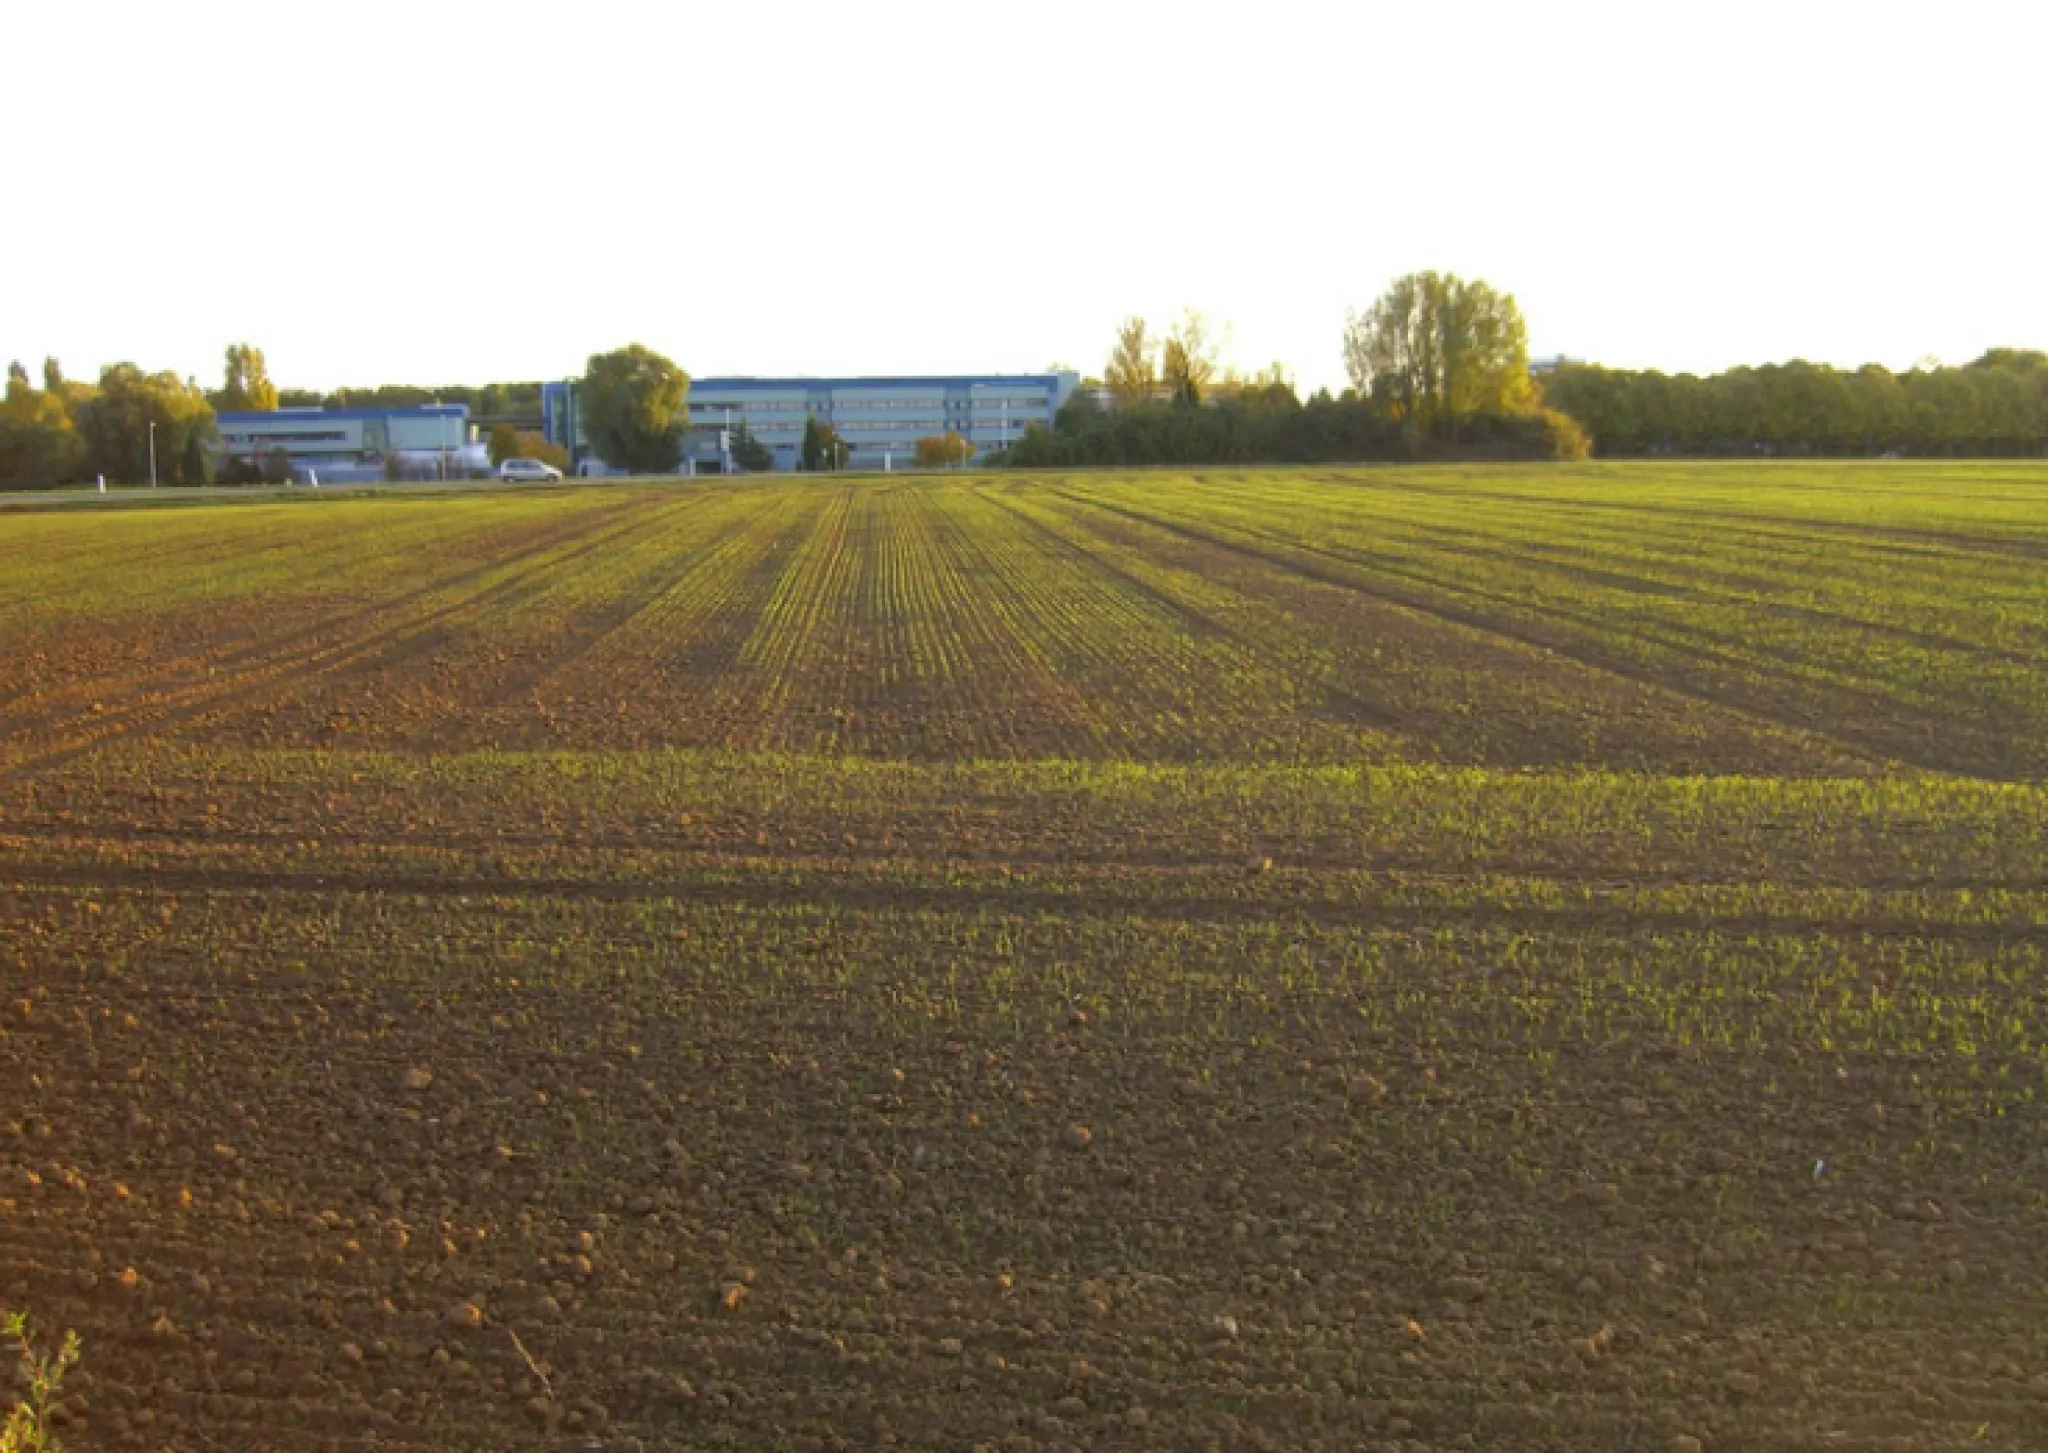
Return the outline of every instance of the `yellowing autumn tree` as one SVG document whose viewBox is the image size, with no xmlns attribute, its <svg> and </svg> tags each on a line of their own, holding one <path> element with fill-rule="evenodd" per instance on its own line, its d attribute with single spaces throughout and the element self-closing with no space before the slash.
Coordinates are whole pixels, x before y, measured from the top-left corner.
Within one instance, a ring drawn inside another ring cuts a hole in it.
<svg viewBox="0 0 2048 1453">
<path fill-rule="evenodd" d="M 1439 419 L 1454 421 L 1475 413 L 1521 413 L 1533 405 L 1525 324 L 1514 298 L 1477 279 L 1469 282 L 1449 273 L 1421 272 L 1399 278 L 1368 311 L 1351 315 L 1344 334 L 1345 364 L 1354 389 L 1393 416 L 1424 428 Z"/>
</svg>

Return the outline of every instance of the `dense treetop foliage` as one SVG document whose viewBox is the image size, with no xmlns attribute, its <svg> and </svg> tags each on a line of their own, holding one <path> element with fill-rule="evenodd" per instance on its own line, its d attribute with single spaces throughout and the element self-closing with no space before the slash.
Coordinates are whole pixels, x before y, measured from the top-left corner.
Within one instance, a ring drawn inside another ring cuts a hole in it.
<svg viewBox="0 0 2048 1453">
<path fill-rule="evenodd" d="M 686 404 L 690 375 L 672 361 L 638 343 L 615 351 L 590 357 L 579 391 L 582 425 L 593 450 L 609 464 L 633 473 L 667 473 L 677 468 L 690 418 Z"/>
<path fill-rule="evenodd" d="M 1525 326 L 1513 297 L 1452 275 L 1418 273 L 1397 280 L 1371 309 L 1351 317 L 1343 344 L 1353 386 L 1341 398 L 1322 393 L 1303 405 L 1280 365 L 1248 380 L 1218 368 L 1202 315 L 1187 311 L 1162 344 L 1155 368 L 1145 322 L 1133 317 L 1121 325 L 1106 368 L 1102 402 L 1084 390 L 1062 409 L 1051 430 L 1034 426 L 1001 457 L 1013 467 L 1038 467 L 1468 458 L 1574 459 L 1589 452 L 1584 434 L 1569 417 L 1536 406 L 1529 374 Z"/>
<path fill-rule="evenodd" d="M 1525 323 L 1514 298 L 1481 281 L 1467 281 L 1452 274 L 1421 272 L 1398 279 L 1372 308 L 1350 318 L 1343 337 L 1346 368 L 1354 391 L 1390 416 L 1427 427 L 1473 414 L 1514 414 L 1532 406 Z"/>
<path fill-rule="evenodd" d="M 68 381 L 54 359 L 44 365 L 44 387 L 37 389 L 19 363 L 10 366 L 5 402 L 0 404 L 0 488 L 40 487 L 103 476 L 114 482 L 142 484 L 154 477 L 163 484 L 201 484 L 210 480 L 209 446 L 216 436 L 213 411 L 197 384 L 168 372 L 146 373 L 130 362 L 104 368 L 97 387 Z"/>
<path fill-rule="evenodd" d="M 1177 401 L 1150 402 L 1127 408 L 1101 408 L 1087 394 L 1076 394 L 1060 412 L 1051 430 L 1034 424 L 999 460 L 1015 468 L 1176 464 L 1452 459 L 1576 459 L 1589 452 L 1584 434 L 1570 418 L 1553 410 L 1535 409 L 1514 413 L 1476 413 L 1422 423 L 1393 416 L 1373 400 L 1319 393 L 1304 404 L 1285 383 L 1241 390 L 1206 407 L 1193 407 Z"/>
<path fill-rule="evenodd" d="M 268 376 L 266 359 L 260 349 L 245 343 L 228 346 L 225 355 L 225 372 L 223 389 L 208 396 L 210 405 L 219 412 L 263 412 L 276 410 L 279 405 L 278 391 Z"/>
<path fill-rule="evenodd" d="M 1546 382 L 1544 403 L 1570 414 L 1589 431 L 1599 454 L 1622 456 L 1661 453 L 1729 455 L 2033 455 L 2048 447 L 2048 353 L 1997 348 L 1965 367 L 1927 367 L 1897 375 L 1874 364 L 1850 372 L 1803 362 L 1735 369 L 1708 377 L 1614 370 L 1589 365 L 1565 367 Z"/>
<path fill-rule="evenodd" d="M 283 389 L 277 395 L 281 407 L 317 407 L 340 409 L 416 408 L 434 404 L 465 405 L 473 416 L 487 418 L 514 416 L 538 417 L 542 411 L 540 381 L 430 387 L 406 385 L 382 385 L 367 387 L 345 387 L 324 393 L 315 390 Z"/>
</svg>

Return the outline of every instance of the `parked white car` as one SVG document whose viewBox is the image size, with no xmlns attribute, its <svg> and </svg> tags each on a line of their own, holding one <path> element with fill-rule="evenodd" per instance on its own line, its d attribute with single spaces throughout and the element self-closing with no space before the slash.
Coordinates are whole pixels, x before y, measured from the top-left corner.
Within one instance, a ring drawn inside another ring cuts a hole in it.
<svg viewBox="0 0 2048 1453">
<path fill-rule="evenodd" d="M 497 473 L 498 478 L 505 481 L 534 481 L 538 482 L 559 481 L 563 479 L 562 471 L 539 460 L 528 458 L 508 458 L 500 463 Z"/>
</svg>

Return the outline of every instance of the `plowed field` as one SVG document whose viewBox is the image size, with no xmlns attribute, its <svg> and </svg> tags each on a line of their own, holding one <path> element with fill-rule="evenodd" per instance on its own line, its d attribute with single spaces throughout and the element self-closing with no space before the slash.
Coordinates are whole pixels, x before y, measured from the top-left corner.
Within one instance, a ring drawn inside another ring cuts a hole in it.
<svg viewBox="0 0 2048 1453">
<path fill-rule="evenodd" d="M 76 1448 L 2022 1449 L 2048 1438 L 2048 468 L 1752 465 L 703 483 L 0 516 L 0 1304 L 86 1339 L 63 1428 Z"/>
</svg>

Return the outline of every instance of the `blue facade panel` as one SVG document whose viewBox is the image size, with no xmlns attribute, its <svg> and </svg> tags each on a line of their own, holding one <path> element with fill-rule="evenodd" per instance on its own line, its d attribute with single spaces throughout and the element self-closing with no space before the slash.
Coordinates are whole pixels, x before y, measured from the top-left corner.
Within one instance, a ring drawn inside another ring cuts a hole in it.
<svg viewBox="0 0 2048 1453">
<path fill-rule="evenodd" d="M 848 447 L 850 465 L 862 468 L 909 468 L 918 439 L 958 432 L 979 454 L 1008 446 L 1034 423 L 1050 427 L 1054 416 L 1079 385 L 1078 373 L 757 378 L 717 377 L 692 380 L 687 399 L 692 425 L 685 443 L 685 467 L 699 471 L 721 469 L 726 461 L 722 435 L 743 425 L 775 454 L 778 469 L 795 469 L 807 419 L 816 417 L 835 428 Z M 574 381 L 542 384 L 543 428 L 550 442 L 567 449 L 581 472 L 604 472 L 604 465 L 591 454 L 578 414 Z"/>
<path fill-rule="evenodd" d="M 216 416 L 217 440 L 213 447 L 216 457 L 260 458 L 282 449 L 300 476 L 312 473 L 329 480 L 382 478 L 392 471 L 392 461 L 438 461 L 444 471 L 452 464 L 473 467 L 468 406 L 456 404 L 386 409 L 343 409 L 295 408 L 253 412 L 225 412 Z"/>
<path fill-rule="evenodd" d="M 815 417 L 834 428 L 849 449 L 849 465 L 860 468 L 909 468 L 919 439 L 958 432 L 978 454 L 1005 447 L 1035 423 L 1049 427 L 1058 409 L 1078 387 L 1078 374 L 1067 372 L 1025 375 L 945 375 L 800 378 L 708 378 L 692 381 L 688 401 L 693 424 L 685 456 L 698 470 L 722 468 L 721 434 L 744 423 L 755 438 L 775 451 L 779 468 L 794 468 L 807 419 Z"/>
</svg>

